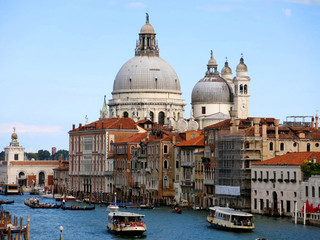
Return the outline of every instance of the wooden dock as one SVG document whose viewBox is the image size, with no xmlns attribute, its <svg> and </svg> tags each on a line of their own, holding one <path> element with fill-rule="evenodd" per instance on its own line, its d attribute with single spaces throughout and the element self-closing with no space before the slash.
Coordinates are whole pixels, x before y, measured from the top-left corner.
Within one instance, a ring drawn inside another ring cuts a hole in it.
<svg viewBox="0 0 320 240">
<path fill-rule="evenodd" d="M 20 240 L 24 239 L 25 240 L 29 240 L 30 232 L 30 217 L 28 214 L 28 221 L 27 225 L 23 225 L 23 219 L 24 218 L 20 217 L 20 221 L 18 224 L 18 217 L 14 216 L 12 222 L 12 216 L 8 211 L 2 210 L 4 211 L 0 211 L 0 240 Z"/>
</svg>

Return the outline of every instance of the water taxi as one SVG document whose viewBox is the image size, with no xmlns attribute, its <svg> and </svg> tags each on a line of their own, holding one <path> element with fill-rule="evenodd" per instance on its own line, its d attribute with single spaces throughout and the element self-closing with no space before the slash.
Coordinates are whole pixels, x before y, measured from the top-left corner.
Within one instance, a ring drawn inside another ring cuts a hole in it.
<svg viewBox="0 0 320 240">
<path fill-rule="evenodd" d="M 226 207 L 209 207 L 210 213 L 211 214 L 207 216 L 207 222 L 211 224 L 213 227 L 226 230 L 237 231 L 252 231 L 255 227 L 255 226 L 253 222 L 253 215 L 249 213 L 243 212 L 233 209 Z"/>
<path fill-rule="evenodd" d="M 128 212 L 111 212 L 108 214 L 109 222 L 107 227 L 109 232 L 120 235 L 129 236 L 139 236 L 143 234 L 147 229 L 146 225 L 141 219 L 145 216 L 140 214 Z"/>
<path fill-rule="evenodd" d="M 0 194 L 3 195 L 18 195 L 20 193 L 19 189 L 19 185 L 17 184 L 5 184 L 1 186 L 0 190 Z"/>
</svg>

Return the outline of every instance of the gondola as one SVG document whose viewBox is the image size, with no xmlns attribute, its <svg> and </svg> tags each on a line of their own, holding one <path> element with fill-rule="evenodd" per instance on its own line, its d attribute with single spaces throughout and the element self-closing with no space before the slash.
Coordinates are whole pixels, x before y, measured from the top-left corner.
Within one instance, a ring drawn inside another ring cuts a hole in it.
<svg viewBox="0 0 320 240">
<path fill-rule="evenodd" d="M 61 209 L 66 210 L 94 210 L 95 208 L 95 206 L 90 207 L 84 206 L 69 206 L 71 207 L 62 206 Z"/>
<path fill-rule="evenodd" d="M 30 207 L 31 208 L 47 209 L 54 209 L 61 208 L 61 205 L 57 205 L 55 204 L 56 205 L 46 204 L 41 204 L 37 205 L 33 204 L 24 204 Z"/>
<path fill-rule="evenodd" d="M 3 204 L 13 204 L 14 202 L 14 200 L 10 201 L 6 200 L 7 201 L 3 200 L 0 200 L 0 205 Z"/>
</svg>

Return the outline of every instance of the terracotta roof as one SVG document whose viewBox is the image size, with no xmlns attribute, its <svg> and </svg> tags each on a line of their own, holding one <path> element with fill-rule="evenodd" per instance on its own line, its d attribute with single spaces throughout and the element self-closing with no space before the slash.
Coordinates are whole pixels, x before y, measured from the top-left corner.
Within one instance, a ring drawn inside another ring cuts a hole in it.
<svg viewBox="0 0 320 240">
<path fill-rule="evenodd" d="M 143 139 L 147 140 L 147 133 L 138 133 L 128 138 L 115 142 L 116 143 L 140 143 Z M 149 135 L 149 141 L 152 141 L 154 138 L 154 136 L 150 134 Z"/>
<path fill-rule="evenodd" d="M 295 152 L 293 153 L 289 153 L 279 156 L 272 158 L 268 160 L 262 161 L 258 163 L 254 163 L 251 165 L 303 165 L 307 162 L 311 161 L 316 158 L 316 162 L 320 162 L 320 152 Z"/>
<path fill-rule="evenodd" d="M 200 146 L 204 147 L 204 135 L 201 135 L 193 139 L 191 139 L 188 141 L 184 141 L 176 145 L 176 146 L 180 147 L 193 146 Z"/>
<path fill-rule="evenodd" d="M 94 130 L 103 129 L 137 129 L 136 125 L 133 119 L 129 118 L 113 118 L 111 119 L 102 119 L 88 124 L 83 126 L 79 126 L 79 127 L 72 130 L 69 132 L 76 131 Z"/>
<path fill-rule="evenodd" d="M 38 166 L 43 165 L 59 165 L 59 161 L 48 161 L 44 160 L 42 161 L 38 160 L 40 161 L 20 161 L 10 162 L 11 165 L 28 165 L 32 166 L 35 165 L 33 166 L 40 165 Z"/>
</svg>

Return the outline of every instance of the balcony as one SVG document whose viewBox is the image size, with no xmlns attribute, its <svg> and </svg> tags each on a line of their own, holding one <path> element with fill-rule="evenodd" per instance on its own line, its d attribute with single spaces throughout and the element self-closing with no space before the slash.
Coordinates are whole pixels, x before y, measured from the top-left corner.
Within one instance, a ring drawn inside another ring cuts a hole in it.
<svg viewBox="0 0 320 240">
<path fill-rule="evenodd" d="M 192 162 L 186 161 L 182 161 L 181 163 L 181 167 L 194 167 L 194 163 Z"/>
<path fill-rule="evenodd" d="M 112 171 L 105 171 L 104 174 L 106 176 L 113 176 L 114 172 Z"/>
<path fill-rule="evenodd" d="M 151 173 L 151 168 L 147 167 L 149 168 L 145 168 L 145 172 L 147 173 Z"/>
<path fill-rule="evenodd" d="M 184 186 L 193 187 L 194 182 L 191 180 L 183 180 L 185 181 L 181 181 L 181 185 Z"/>
<path fill-rule="evenodd" d="M 119 189 L 123 188 L 122 187 L 122 184 L 116 184 L 116 188 Z"/>
<path fill-rule="evenodd" d="M 204 179 L 203 182 L 204 185 L 214 185 L 214 179 Z"/>
</svg>

